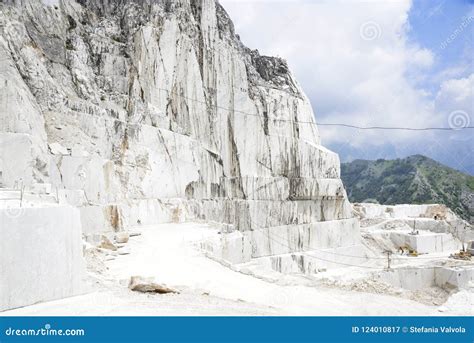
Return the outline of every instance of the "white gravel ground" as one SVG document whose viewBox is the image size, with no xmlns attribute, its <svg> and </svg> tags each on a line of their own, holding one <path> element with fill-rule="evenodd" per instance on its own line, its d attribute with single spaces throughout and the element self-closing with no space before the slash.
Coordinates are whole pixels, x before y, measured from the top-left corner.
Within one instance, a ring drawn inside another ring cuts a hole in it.
<svg viewBox="0 0 474 343">
<path fill-rule="evenodd" d="M 284 285 L 270 282 L 234 271 L 204 256 L 197 246 L 199 241 L 218 233 L 212 227 L 202 224 L 188 223 L 184 224 L 166 224 L 140 228 L 141 235 L 131 238 L 125 248 L 131 253 L 117 256 L 105 262 L 108 269 L 102 271 L 95 282 L 92 292 L 79 296 L 35 305 L 2 313 L 4 315 L 120 315 L 281 315 L 339 315 L 343 316 L 360 315 L 472 315 L 472 291 L 463 291 L 451 297 L 447 303 L 440 307 L 432 306 L 395 296 L 345 290 L 335 288 L 310 286 L 294 281 L 292 285 Z M 136 293 L 127 289 L 127 282 L 132 275 L 153 276 L 157 281 L 179 290 L 181 294 L 169 294 L 165 295 Z M 346 268 L 346 274 L 357 271 Z"/>
</svg>

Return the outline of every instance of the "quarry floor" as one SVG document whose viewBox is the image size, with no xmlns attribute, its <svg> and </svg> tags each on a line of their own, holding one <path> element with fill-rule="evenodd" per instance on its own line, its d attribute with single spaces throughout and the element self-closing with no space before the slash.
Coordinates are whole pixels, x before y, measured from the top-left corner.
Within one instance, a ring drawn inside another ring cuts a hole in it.
<svg viewBox="0 0 474 343">
<path fill-rule="evenodd" d="M 93 277 L 89 281 L 89 290 L 83 295 L 34 305 L 1 313 L 1 315 L 20 316 L 60 316 L 64 315 L 77 316 L 120 316 L 129 315 L 143 316 L 244 315 L 333 315 L 343 316 L 388 315 L 392 316 L 449 315 L 473 315 L 473 290 L 464 290 L 451 295 L 446 303 L 439 306 L 429 305 L 397 296 L 340 289 L 336 287 L 315 287 L 309 286 L 297 278 L 287 280 L 284 284 L 271 282 L 233 270 L 220 263 L 206 257 L 199 248 L 200 241 L 217 234 L 217 230 L 209 225 L 190 223 L 184 224 L 165 224 L 139 228 L 140 235 L 132 237 L 125 247 L 127 254 L 108 257 L 102 260 L 95 260 Z M 180 294 L 147 294 L 130 291 L 127 287 L 130 277 L 135 276 L 154 277 L 157 281 L 180 291 Z M 346 275 L 360 272 L 350 267 L 343 270 Z"/>
</svg>

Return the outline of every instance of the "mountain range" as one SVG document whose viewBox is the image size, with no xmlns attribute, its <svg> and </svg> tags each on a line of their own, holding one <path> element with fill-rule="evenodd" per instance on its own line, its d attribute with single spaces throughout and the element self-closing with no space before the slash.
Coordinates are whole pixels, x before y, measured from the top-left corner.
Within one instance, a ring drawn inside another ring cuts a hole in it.
<svg viewBox="0 0 474 343">
<path fill-rule="evenodd" d="M 355 160 L 351 162 L 341 164 L 341 175 L 351 202 L 375 202 L 388 205 L 399 204 L 439 203 L 447 206 L 463 218 L 472 223 L 474 222 L 474 177 L 451 168 L 422 155 L 415 155 L 403 159 L 387 160 L 381 159 L 373 161 L 367 160 Z"/>
</svg>

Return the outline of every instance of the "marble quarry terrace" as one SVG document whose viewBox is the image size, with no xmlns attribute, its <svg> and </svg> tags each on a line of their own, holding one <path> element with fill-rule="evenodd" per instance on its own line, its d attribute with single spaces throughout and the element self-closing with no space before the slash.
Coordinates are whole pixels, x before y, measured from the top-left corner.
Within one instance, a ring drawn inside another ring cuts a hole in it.
<svg viewBox="0 0 474 343">
<path fill-rule="evenodd" d="M 473 315 L 474 262 L 449 257 L 474 237 L 473 228 L 443 205 L 402 205 L 350 204 L 341 180 L 339 155 L 322 146 L 312 106 L 283 59 L 261 55 L 242 44 L 226 11 L 216 0 L 130 0 L 110 1 L 88 0 L 2 0 L 0 8 L 0 314 L 11 315 Z"/>
</svg>

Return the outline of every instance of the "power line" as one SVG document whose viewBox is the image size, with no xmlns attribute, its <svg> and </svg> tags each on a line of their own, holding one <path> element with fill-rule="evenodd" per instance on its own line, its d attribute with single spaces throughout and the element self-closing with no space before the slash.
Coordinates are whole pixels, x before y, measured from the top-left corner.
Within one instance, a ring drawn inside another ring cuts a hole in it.
<svg viewBox="0 0 474 343">
<path fill-rule="evenodd" d="M 391 253 L 388 253 L 387 258 L 388 256 L 388 268 L 386 269 L 379 267 L 375 267 L 363 265 L 356 265 L 347 263 L 328 260 L 318 257 L 311 255 L 305 254 L 304 252 L 300 252 L 301 255 L 308 258 L 336 264 L 351 267 L 363 268 L 372 270 L 373 272 L 378 271 L 395 270 L 390 266 Z M 406 271 L 411 270 L 417 271 L 421 270 L 425 267 L 431 267 L 429 266 L 400 266 L 394 269 L 398 269 Z M 455 271 L 451 271 L 451 274 L 446 283 L 449 284 L 451 280 L 456 273 Z M 287 247 L 291 251 L 290 247 L 269 237 L 267 237 L 271 240 L 283 246 Z M 463 264 L 458 267 L 469 266 L 472 264 Z M 357 280 L 350 281 L 352 285 L 352 282 Z M 304 270 L 301 272 L 305 273 Z"/>
<path fill-rule="evenodd" d="M 302 249 L 309 250 L 318 251 L 332 255 L 336 255 L 337 256 L 355 258 L 366 259 L 370 259 L 385 260 L 385 257 L 369 257 L 350 255 L 337 253 L 335 252 L 326 251 L 324 250 L 306 246 L 305 245 L 301 245 Z M 275 236 L 278 238 L 285 240 L 285 238 L 283 237 L 269 232 L 269 236 L 268 238 L 271 240 L 270 235 Z M 286 246 L 287 248 L 291 250 L 290 246 Z M 264 233 L 263 231 L 260 232 Z"/>
<path fill-rule="evenodd" d="M 370 126 L 366 127 L 348 124 L 336 123 L 317 123 L 314 121 L 301 121 L 288 119 L 276 118 L 267 118 L 274 121 L 283 122 L 295 123 L 300 124 L 308 124 L 316 126 L 335 126 L 351 128 L 362 130 L 394 130 L 417 131 L 434 131 L 438 130 L 447 131 L 457 131 L 465 129 L 474 129 L 474 126 L 448 127 L 430 127 L 420 128 L 400 127 Z M 172 94 L 187 100 L 198 103 L 218 109 L 250 116 L 253 116 L 265 119 L 265 117 L 258 113 L 252 113 L 237 109 L 233 109 L 217 105 L 209 104 L 207 102 L 203 101 L 180 94 L 175 91 L 171 91 L 167 89 L 163 88 L 158 88 L 158 90 L 164 91 L 168 93 L 168 94 Z"/>
<path fill-rule="evenodd" d="M 366 127 L 355 125 L 339 123 L 317 123 L 314 121 L 304 121 L 292 120 L 277 118 L 271 118 L 272 121 L 295 123 L 300 124 L 306 124 L 318 126 L 331 126 L 351 128 L 361 130 L 388 130 L 411 131 L 458 131 L 466 129 L 474 129 L 474 126 L 448 127 L 428 127 L 422 128 L 400 127 L 374 126 L 366 126 Z M 251 113 L 236 109 L 232 109 L 216 105 L 210 105 L 210 106 L 215 108 L 251 116 L 263 118 L 261 114 L 257 113 Z M 170 94 L 173 94 L 191 101 L 209 105 L 209 104 L 207 102 L 185 96 L 168 90 L 163 88 L 157 88 Z M 256 86 L 268 89 L 272 89 L 287 93 L 291 96 L 302 99 L 298 95 L 290 93 L 286 90 L 280 89 L 262 84 Z M 221 53 L 214 48 L 210 48 L 210 50 L 222 57 L 225 57 Z M 203 86 L 204 89 L 215 91 L 217 90 L 215 88 Z M 228 85 L 231 89 L 241 90 L 241 89 L 232 85 Z M 234 47 L 222 41 L 220 42 L 234 49 Z M 9 58 L 2 58 L 0 61 L 6 60 Z"/>
<path fill-rule="evenodd" d="M 304 250 L 309 251 L 317 251 L 331 255 L 339 256 L 344 257 L 364 259 L 381 260 L 386 260 L 386 257 L 379 257 L 361 256 L 351 255 L 338 253 L 321 249 L 319 249 L 308 246 L 302 244 L 301 246 Z M 440 257 L 423 257 L 415 256 L 417 257 L 412 260 L 424 260 L 422 259 L 429 260 L 435 260 L 438 258 L 443 258 L 442 256 Z M 271 240 L 272 239 L 269 235 L 275 236 L 280 239 L 285 240 L 285 237 L 280 236 L 269 232 L 268 238 Z M 400 260 L 404 261 L 409 259 L 406 258 L 400 257 L 392 257 L 391 255 L 390 259 L 393 260 Z M 291 247 L 287 246 L 286 247 L 291 251 Z M 259 231 L 263 234 L 265 233 L 261 231 Z M 303 252 L 298 252 L 301 253 Z"/>
<path fill-rule="evenodd" d="M 304 256 L 310 258 L 323 261 L 326 262 L 331 263 L 348 266 L 355 267 L 371 269 L 375 269 L 380 270 L 380 268 L 378 267 L 373 267 L 361 265 L 356 265 L 342 262 L 338 262 L 311 255 L 306 254 L 308 253 L 302 252 L 297 252 Z M 269 235 L 268 239 L 277 243 L 284 247 L 286 247 L 291 253 L 291 248 L 287 245 L 272 238 Z"/>
<path fill-rule="evenodd" d="M 466 129 L 474 129 L 474 126 L 446 127 L 426 127 L 422 128 L 400 127 L 376 126 L 368 126 L 366 127 L 355 125 L 339 123 L 315 123 L 315 121 L 300 121 L 276 118 L 272 118 L 272 120 L 282 122 L 288 122 L 302 124 L 307 124 L 319 126 L 333 126 L 351 128 L 361 130 L 387 130 L 410 131 L 458 131 Z M 259 113 L 249 113 L 244 111 L 222 107 L 223 106 L 214 105 L 215 108 L 231 111 L 247 115 L 262 117 Z M 257 87 L 276 90 L 289 94 L 291 96 L 301 99 L 301 97 L 286 90 L 273 87 L 263 84 L 258 84 Z M 222 57 L 228 58 L 214 48 L 209 48 L 209 50 Z M 226 45 L 230 48 L 239 52 L 239 49 L 234 49 L 237 48 L 222 41 L 218 42 Z M 203 103 L 203 102 L 196 99 L 188 98 L 180 94 L 175 93 L 176 95 L 184 97 L 191 101 L 197 101 Z M 217 88 L 203 86 L 203 88 L 215 92 Z M 241 91 L 241 89 L 232 85 L 228 85 L 230 88 Z M 168 92 L 170 92 L 166 89 L 160 89 Z"/>
<path fill-rule="evenodd" d="M 376 267 L 363 265 L 359 265 L 342 262 L 338 262 L 331 260 L 326 259 L 312 255 L 308 255 L 308 252 L 294 252 L 306 257 L 330 263 L 332 263 L 352 267 L 364 268 L 374 270 L 386 270 L 382 267 Z M 426 267 L 422 265 L 420 266 L 399 266 L 400 269 L 407 270 L 418 270 L 421 268 Z M 281 242 L 276 240 L 268 235 L 268 239 L 279 244 L 280 245 L 287 248 L 291 252 L 291 247 Z M 345 255 L 339 254 L 339 256 L 350 257 L 356 257 L 356 256 Z M 472 264 L 463 264 L 458 267 L 469 266 Z M 389 261 L 394 258 L 389 257 Z M 387 260 L 384 257 L 380 259 Z M 338 255 L 337 252 L 333 254 Z M 389 270 L 390 268 L 390 261 L 389 263 Z M 378 257 L 373 259 L 379 259 Z M 317 249 L 311 249 L 314 250 L 319 250 Z M 357 257 L 362 258 L 360 256 Z M 450 278 L 451 280 L 452 274 Z"/>
<path fill-rule="evenodd" d="M 432 127 L 420 128 L 398 127 L 390 127 L 374 126 L 364 127 L 353 125 L 337 123 L 317 123 L 318 126 L 338 126 L 358 129 L 363 130 L 395 130 L 418 131 L 428 131 L 439 130 L 452 131 L 456 131 L 464 129 L 474 129 L 474 126 L 466 126 L 457 128 L 445 127 Z"/>
</svg>

